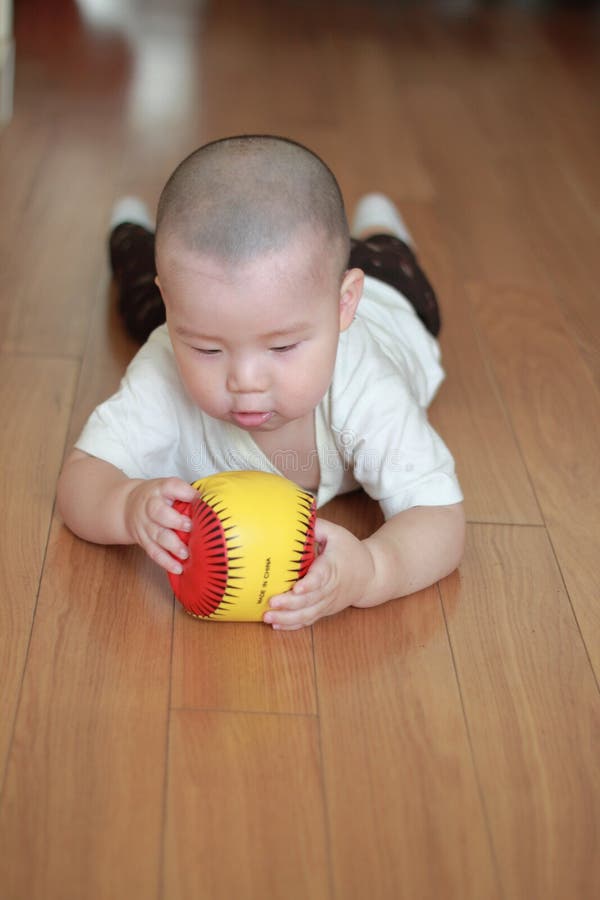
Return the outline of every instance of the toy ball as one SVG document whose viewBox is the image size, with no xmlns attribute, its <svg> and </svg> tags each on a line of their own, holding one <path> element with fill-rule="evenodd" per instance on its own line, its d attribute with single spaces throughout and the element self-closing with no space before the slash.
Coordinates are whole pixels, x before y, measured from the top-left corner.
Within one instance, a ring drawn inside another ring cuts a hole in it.
<svg viewBox="0 0 600 900">
<path fill-rule="evenodd" d="M 313 496 L 282 476 L 255 471 L 231 471 L 209 476 L 192 483 L 199 495 L 190 503 L 175 501 L 174 508 L 192 518 L 192 532 L 176 532 L 188 546 L 189 556 L 180 575 L 168 573 L 176 597 L 190 615 L 203 619 L 237 621 L 261 621 L 271 596 L 288 591 L 296 581 L 305 575 L 314 559 L 316 504 Z"/>
</svg>

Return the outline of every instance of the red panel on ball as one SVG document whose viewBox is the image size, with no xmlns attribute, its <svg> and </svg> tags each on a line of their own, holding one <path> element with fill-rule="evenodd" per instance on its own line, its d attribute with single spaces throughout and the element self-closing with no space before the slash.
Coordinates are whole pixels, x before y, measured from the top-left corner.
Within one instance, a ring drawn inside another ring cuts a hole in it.
<svg viewBox="0 0 600 900">
<path fill-rule="evenodd" d="M 189 515 L 192 520 L 192 533 L 176 532 L 182 541 L 188 546 L 190 556 L 183 564 L 183 571 L 181 575 L 168 573 L 172 587 L 177 598 L 191 615 L 202 617 L 210 616 L 219 606 L 227 589 L 228 573 L 227 543 L 224 530 L 218 515 L 212 508 L 199 497 L 191 503 L 175 501 L 173 505 L 175 509 L 185 515 Z"/>
</svg>

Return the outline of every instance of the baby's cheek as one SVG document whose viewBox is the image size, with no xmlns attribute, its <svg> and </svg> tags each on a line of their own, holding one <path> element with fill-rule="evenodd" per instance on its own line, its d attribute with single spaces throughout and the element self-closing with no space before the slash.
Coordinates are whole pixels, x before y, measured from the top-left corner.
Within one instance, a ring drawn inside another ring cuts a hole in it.
<svg viewBox="0 0 600 900">
<path fill-rule="evenodd" d="M 329 366 L 321 359 L 310 359 L 297 373 L 289 387 L 290 396 L 294 396 L 315 407 L 317 406 L 328 389 L 331 382 L 332 372 Z"/>
<path fill-rule="evenodd" d="M 219 418 L 227 413 L 224 387 L 213 375 L 207 376 L 201 371 L 194 371 L 182 373 L 184 384 L 189 395 L 197 406 L 212 417 Z"/>
</svg>

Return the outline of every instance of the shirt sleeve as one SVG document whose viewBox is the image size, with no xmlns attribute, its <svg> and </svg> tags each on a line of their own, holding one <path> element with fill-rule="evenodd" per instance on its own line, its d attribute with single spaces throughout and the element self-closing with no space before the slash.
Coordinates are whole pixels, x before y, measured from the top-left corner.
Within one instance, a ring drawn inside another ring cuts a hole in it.
<svg viewBox="0 0 600 900">
<path fill-rule="evenodd" d="M 75 444 L 76 448 L 112 464 L 131 478 L 165 477 L 177 474 L 177 450 L 179 442 L 179 426 L 177 414 L 169 395 L 169 382 L 178 377 L 169 359 L 162 367 L 156 365 L 156 355 L 161 353 L 161 347 L 145 345 L 130 364 L 117 392 L 97 407 L 89 418 Z"/>
<path fill-rule="evenodd" d="M 355 479 L 373 499 L 378 501 L 386 519 L 406 509 L 417 506 L 449 505 L 460 502 L 463 498 L 450 451 L 428 421 L 426 409 L 421 406 L 405 376 L 389 359 L 372 352 L 359 341 L 353 340 L 352 365 L 346 366 L 343 384 L 338 385 L 334 434 L 339 451 L 344 455 L 345 464 L 352 469 Z"/>
</svg>

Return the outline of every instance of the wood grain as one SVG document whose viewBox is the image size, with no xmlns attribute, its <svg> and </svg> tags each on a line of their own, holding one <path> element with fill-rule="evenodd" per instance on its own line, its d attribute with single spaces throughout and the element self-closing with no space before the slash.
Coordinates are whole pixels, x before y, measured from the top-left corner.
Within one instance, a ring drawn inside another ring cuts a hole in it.
<svg viewBox="0 0 600 900">
<path fill-rule="evenodd" d="M 322 802 L 318 727 L 314 718 L 207 712 L 175 711 L 172 716 L 169 767 L 165 877 L 164 894 L 173 900 L 203 896 L 215 900 L 272 898 L 276 900 L 303 900 L 307 897 L 323 900 L 331 897 L 327 861 L 324 806 Z"/>
<path fill-rule="evenodd" d="M 336 895 L 346 899 L 373 898 L 475 898 L 500 897 L 463 714 L 438 593 L 435 588 L 370 610 L 349 610 L 314 626 L 318 693 L 322 735 L 325 790 L 331 824 L 331 843 Z"/>
<path fill-rule="evenodd" d="M 600 180 L 597 174 L 593 178 L 581 162 L 576 168 L 567 164 L 563 148 L 550 147 L 543 155 L 529 148 L 514 151 L 504 170 L 522 199 L 522 219 L 534 254 L 546 271 L 552 272 L 553 293 L 563 313 L 565 329 L 575 338 L 578 352 L 594 377 L 597 386 L 600 390 L 600 316 L 597 299 L 598 286 L 596 281 L 594 261 L 597 253 L 597 234 L 598 204 L 594 202 L 593 193 Z M 596 145 L 588 151 L 589 158 L 596 158 Z"/>
<path fill-rule="evenodd" d="M 52 135 L 40 169 L 43 175 L 13 227 L 12 239 L 23 250 L 12 257 L 10 275 L 11 291 L 8 297 L 8 316 L 1 347 L 6 351 L 70 356 L 82 354 L 86 338 L 94 287 L 104 262 L 95 249 L 91 259 L 89 247 L 102 247 L 106 217 L 107 169 L 110 159 L 101 160 L 96 156 L 94 137 L 68 130 Z M 92 212 L 89 217 L 82 217 L 80 201 L 74 202 L 73 196 L 83 195 Z M 79 265 L 76 261 L 87 257 L 89 264 Z"/>
<path fill-rule="evenodd" d="M 0 546 L 0 582 L 2 586 L 2 601 L 0 607 L 0 785 L 3 776 L 7 752 L 11 738 L 28 648 L 51 519 L 56 484 L 73 397 L 77 367 L 73 361 L 19 357 L 4 355 L 0 357 L 0 407 L 3 412 L 3 437 L 0 447 L 0 500 L 3 512 Z"/>
<path fill-rule="evenodd" d="M 472 526 L 460 580 L 448 579 L 440 585 L 445 607 L 449 605 L 448 627 L 474 757 L 504 896 L 521 900 L 596 896 L 600 890 L 597 824 L 600 820 L 600 775 L 597 763 L 600 716 L 597 687 L 573 612 L 548 538 L 543 529 Z"/>
<path fill-rule="evenodd" d="M 567 329 L 562 313 L 552 295 L 509 289 L 491 289 L 486 285 L 472 285 L 470 298 L 477 311 L 481 331 L 535 489 L 596 676 L 600 679 L 600 630 L 598 530 L 600 519 L 600 394 Z"/>
<path fill-rule="evenodd" d="M 404 204 L 409 222 L 419 249 L 419 256 L 438 294 L 443 323 L 440 339 L 446 378 L 430 410 L 430 420 L 449 446 L 456 460 L 457 470 L 465 497 L 465 506 L 468 520 L 504 523 L 542 524 L 542 520 L 536 496 L 507 412 L 489 365 L 485 344 L 481 340 L 464 285 L 456 270 L 452 252 L 444 238 L 438 214 L 432 206 Z"/>
<path fill-rule="evenodd" d="M 526 231 L 520 227 L 522 199 L 510 180 L 503 176 L 497 163 L 496 153 L 479 120 L 473 116 L 463 93 L 459 88 L 437 83 L 432 85 L 417 85 L 407 90 L 407 111 L 423 142 L 423 155 L 443 190 L 438 190 L 437 211 L 444 229 L 445 241 L 451 252 L 455 270 L 464 281 L 479 279 L 495 283 L 509 283 L 531 288 L 541 285 L 551 286 L 551 277 L 532 252 Z"/>
<path fill-rule="evenodd" d="M 0 815 L 0 880 L 6 897 L 52 900 L 78 900 L 83 897 L 153 897 L 158 880 L 163 804 L 163 784 L 166 759 L 172 607 L 154 567 L 139 551 L 95 547 L 75 538 L 56 520 L 53 526 L 37 610 Z"/>
<path fill-rule="evenodd" d="M 172 707 L 178 707 L 281 713 L 316 714 L 312 636 L 309 630 L 277 634 L 265 624 L 229 623 L 232 627 L 220 628 L 219 623 L 197 621 L 178 608 L 175 619 Z"/>
</svg>

